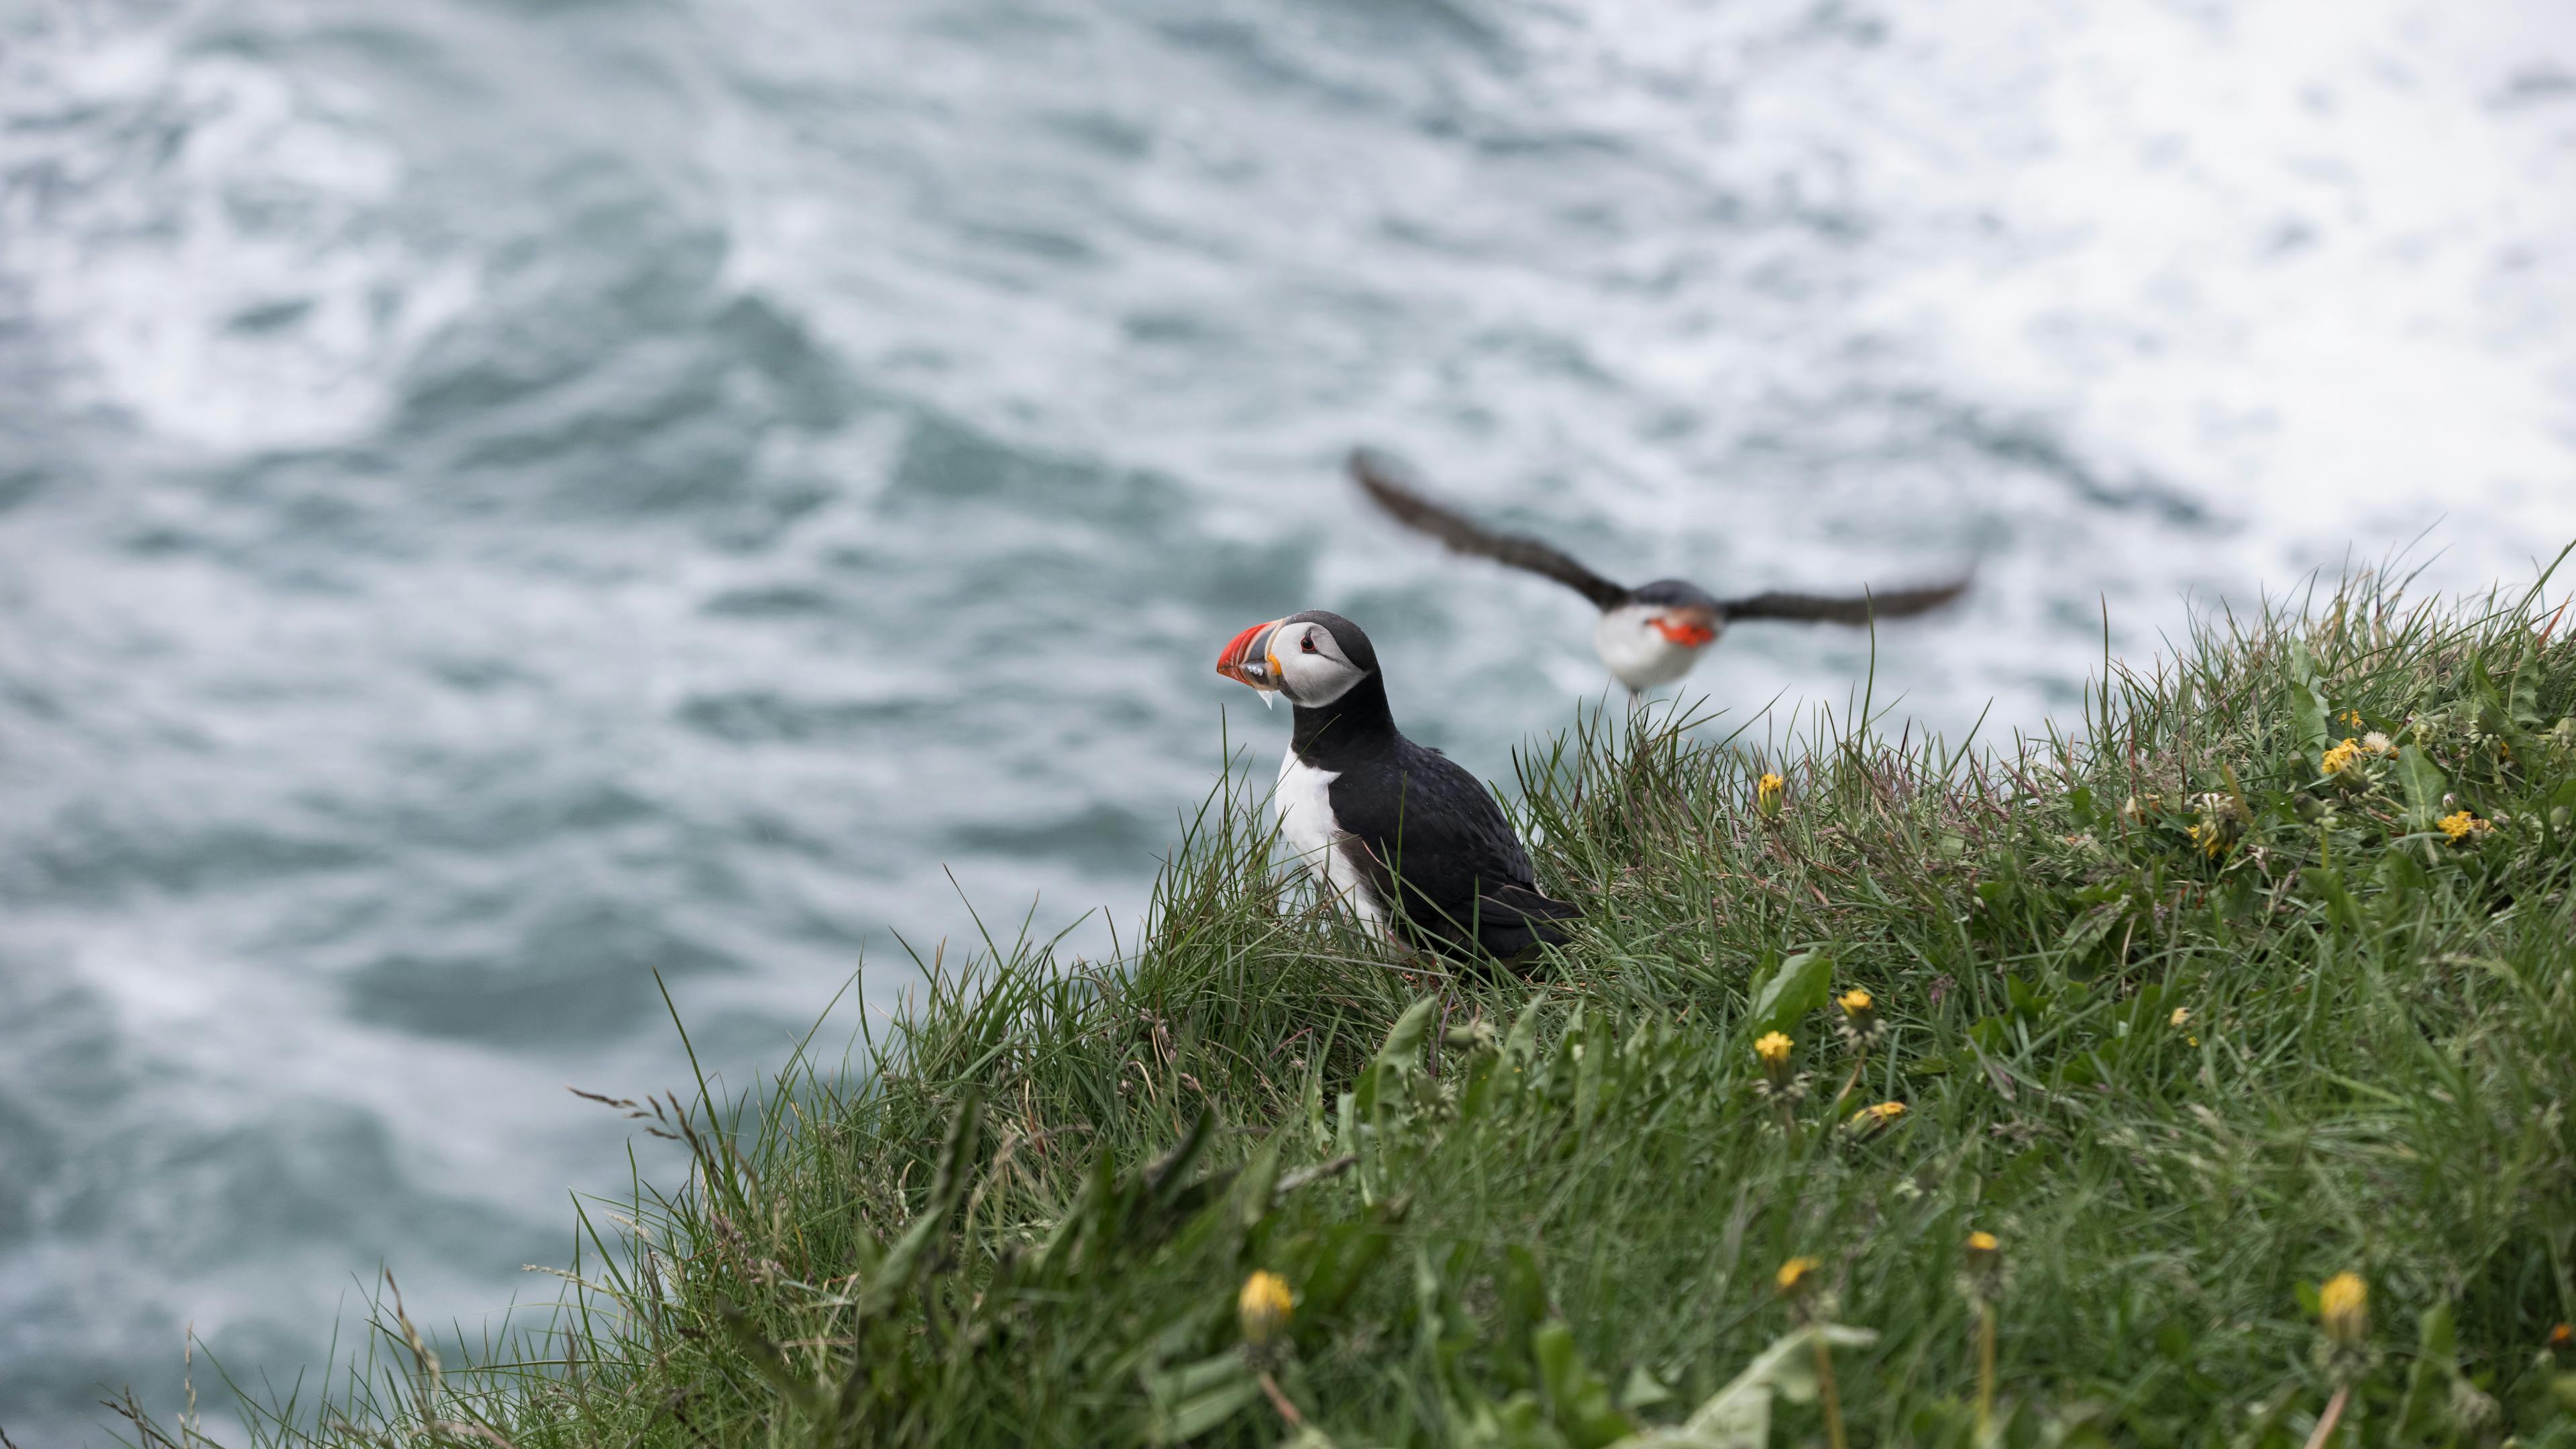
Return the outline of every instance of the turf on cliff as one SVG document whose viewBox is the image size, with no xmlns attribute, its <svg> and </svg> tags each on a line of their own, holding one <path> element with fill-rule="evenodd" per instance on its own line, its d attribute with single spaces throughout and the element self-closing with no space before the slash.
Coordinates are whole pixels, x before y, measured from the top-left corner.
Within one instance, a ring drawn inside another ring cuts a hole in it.
<svg viewBox="0 0 2576 1449">
<path fill-rule="evenodd" d="M 637 1106 L 672 1141 L 629 1203 L 594 1206 L 562 1307 L 442 1369 L 387 1300 L 373 1354 L 254 1432 L 280 1442 L 598 1445 L 1003 1443 L 1614 1444 L 2395 1444 L 2576 1443 L 2576 1123 L 2576 720 L 2576 645 L 2526 598 L 2465 610 L 2408 609 L 2364 579 L 2327 603 L 2206 638 L 2150 677 L 2115 670 L 2071 735 L 1958 758 L 1820 721 L 1814 744 L 1773 759 L 1650 720 L 1587 722 L 1521 766 L 1517 805 L 1548 890 L 1585 906 L 1580 935 L 1543 984 L 1433 978 L 1276 892 L 1254 800 L 1220 793 L 1175 852 L 1137 949 L 1119 961 L 1062 963 L 1027 945 L 930 984 L 868 1065 L 796 1063 L 757 1101 Z"/>
</svg>

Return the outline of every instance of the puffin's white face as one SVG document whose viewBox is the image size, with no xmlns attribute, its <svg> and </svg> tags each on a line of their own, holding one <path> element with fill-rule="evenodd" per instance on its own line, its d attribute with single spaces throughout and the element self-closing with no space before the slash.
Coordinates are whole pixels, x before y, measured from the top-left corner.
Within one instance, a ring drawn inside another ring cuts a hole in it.
<svg viewBox="0 0 2576 1449">
<path fill-rule="evenodd" d="M 1266 648 L 1268 667 L 1291 702 L 1304 706 L 1322 706 L 1341 697 L 1362 680 L 1367 672 L 1350 661 L 1330 630 L 1320 622 L 1285 623 L 1273 633 Z"/>
<path fill-rule="evenodd" d="M 1328 627 L 1319 622 L 1274 620 L 1245 629 L 1221 654 L 1216 671 L 1268 695 L 1275 691 L 1299 706 L 1320 707 L 1340 698 L 1365 678 L 1368 671 L 1352 663 Z"/>
</svg>

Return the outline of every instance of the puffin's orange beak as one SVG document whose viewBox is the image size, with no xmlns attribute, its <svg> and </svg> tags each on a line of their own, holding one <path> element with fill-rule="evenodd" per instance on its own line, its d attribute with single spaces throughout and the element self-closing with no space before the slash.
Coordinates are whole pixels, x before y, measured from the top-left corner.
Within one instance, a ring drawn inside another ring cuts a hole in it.
<svg viewBox="0 0 2576 1449">
<path fill-rule="evenodd" d="M 1283 620 L 1276 619 L 1251 626 L 1238 634 L 1221 653 L 1216 664 L 1216 673 L 1260 691 L 1276 691 L 1279 686 L 1267 652 L 1270 637 Z"/>
<path fill-rule="evenodd" d="M 1690 648 L 1704 647 L 1718 637 L 1713 618 L 1703 617 L 1703 611 L 1691 610 L 1660 615 L 1651 620 L 1651 625 L 1669 641 Z"/>
</svg>

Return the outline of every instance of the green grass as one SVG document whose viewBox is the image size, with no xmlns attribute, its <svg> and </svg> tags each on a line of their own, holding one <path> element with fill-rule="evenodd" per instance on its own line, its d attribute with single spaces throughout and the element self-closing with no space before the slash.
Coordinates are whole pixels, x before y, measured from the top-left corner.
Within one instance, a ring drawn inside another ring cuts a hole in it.
<svg viewBox="0 0 2576 1449">
<path fill-rule="evenodd" d="M 665 1181 L 585 1211 L 574 1279 L 559 1309 L 440 1371 L 391 1304 L 326 1403 L 272 1404 L 252 1425 L 259 1441 L 624 1446 L 1288 1440 L 1283 1401 L 1321 1443 L 1599 1445 L 1682 1421 L 1806 1315 L 1843 1325 L 1833 1372 L 1852 1444 L 1976 1443 L 1976 1315 L 1961 1252 L 1972 1228 L 2001 1238 L 1997 1434 L 2003 1443 L 2301 1445 L 2339 1382 L 2353 1384 L 2338 1443 L 2576 1443 L 2576 1360 L 2546 1345 L 2576 1309 L 2576 842 L 2576 645 L 2526 595 L 2459 610 L 2408 606 L 2366 577 L 2322 603 L 2216 629 L 2146 676 L 2113 667 L 2074 729 L 2000 750 L 1948 752 L 1824 718 L 1775 758 L 1669 716 L 1584 720 L 1519 766 L 1513 796 L 1548 889 L 1586 907 L 1581 935 L 1542 982 L 1445 976 L 1388 952 L 1273 882 L 1257 800 L 1241 780 L 1211 800 L 1164 870 L 1143 935 L 1115 961 L 1062 961 L 1026 942 L 929 978 L 867 1062 L 792 1062 L 757 1099 L 636 1106 L 675 1146 Z M 2337 1359 L 2322 1349 L 2313 1285 L 2347 1269 L 2370 1284 L 2368 1346 Z M 1235 1296 L 1255 1268 L 1283 1274 L 1298 1297 L 1285 1346 L 1246 1352 Z M 1824 1442 L 1803 1338 L 1769 1361 L 1783 1391 L 1768 1443 Z M 1752 1041 L 1773 1026 L 1793 1036 L 1802 1095 L 1766 1096 Z M 1869 991 L 1884 1034 L 1858 1054 L 1826 995 Z M 2325 778 L 2325 749 L 2376 730 L 2392 747 Z M 1793 1255 L 1816 1258 L 1817 1297 L 1785 1299 L 1773 1275 Z M 2452 841 L 2437 822 L 2464 808 L 2493 826 Z M 1787 778 L 1776 812 L 1755 801 L 1764 768 Z M 1899 1101 L 1893 1122 L 1855 1128 L 1855 1110 Z M 1765 1443 L 1701 1424 L 1697 1444 Z"/>
</svg>

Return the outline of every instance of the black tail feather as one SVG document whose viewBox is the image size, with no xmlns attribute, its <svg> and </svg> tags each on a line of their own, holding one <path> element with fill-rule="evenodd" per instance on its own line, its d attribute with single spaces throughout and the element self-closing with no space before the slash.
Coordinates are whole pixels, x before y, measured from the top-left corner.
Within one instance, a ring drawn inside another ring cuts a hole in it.
<svg viewBox="0 0 2576 1449">
<path fill-rule="evenodd" d="M 1561 947 L 1571 939 L 1569 932 L 1555 923 L 1582 916 L 1580 906 L 1544 896 L 1533 889 L 1507 885 L 1480 897 L 1477 927 L 1478 944 L 1489 953 L 1508 962 L 1542 944 Z"/>
</svg>

